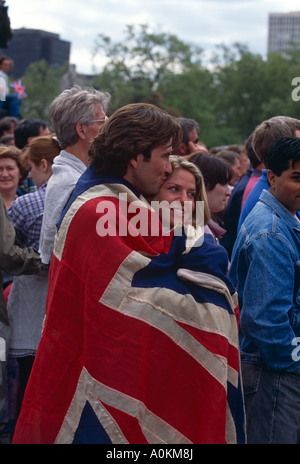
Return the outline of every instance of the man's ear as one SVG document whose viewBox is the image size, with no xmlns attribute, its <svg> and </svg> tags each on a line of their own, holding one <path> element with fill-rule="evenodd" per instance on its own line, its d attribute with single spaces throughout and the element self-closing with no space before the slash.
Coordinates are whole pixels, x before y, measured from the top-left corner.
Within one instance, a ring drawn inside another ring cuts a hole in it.
<svg viewBox="0 0 300 464">
<path fill-rule="evenodd" d="M 48 164 L 47 160 L 43 158 L 41 161 L 41 163 L 40 163 L 42 168 L 44 172 L 47 172 L 48 170 Z"/>
<path fill-rule="evenodd" d="M 135 156 L 135 158 L 130 159 L 129 163 L 131 167 L 135 169 L 140 166 L 144 159 L 144 155 L 143 154 L 139 154 Z"/>
<path fill-rule="evenodd" d="M 85 125 L 83 123 L 79 122 L 78 122 L 75 127 L 77 133 L 80 138 L 81 139 L 85 139 Z"/>
<path fill-rule="evenodd" d="M 267 171 L 267 180 L 270 187 L 271 188 L 273 188 L 275 185 L 276 177 L 277 177 L 275 173 L 271 170 L 269 168 Z"/>
</svg>

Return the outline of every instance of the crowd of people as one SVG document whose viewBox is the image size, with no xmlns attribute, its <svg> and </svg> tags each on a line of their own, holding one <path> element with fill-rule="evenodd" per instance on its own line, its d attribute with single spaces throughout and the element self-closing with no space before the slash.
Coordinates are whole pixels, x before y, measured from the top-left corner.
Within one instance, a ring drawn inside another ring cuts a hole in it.
<svg viewBox="0 0 300 464">
<path fill-rule="evenodd" d="M 2 235 L 0 245 L 0 265 L 3 276 L 0 318 L 0 442 L 9 443 L 90 443 L 139 444 L 300 443 L 300 402 L 296 388 L 300 371 L 300 272 L 300 120 L 285 116 L 275 116 L 259 123 L 243 144 L 208 147 L 199 138 L 199 126 L 193 119 L 174 117 L 154 105 L 143 103 L 128 104 L 109 115 L 109 93 L 75 86 L 60 93 L 50 106 L 51 127 L 41 119 L 23 119 L 7 116 L 0 120 L 0 188 Z"/>
</svg>

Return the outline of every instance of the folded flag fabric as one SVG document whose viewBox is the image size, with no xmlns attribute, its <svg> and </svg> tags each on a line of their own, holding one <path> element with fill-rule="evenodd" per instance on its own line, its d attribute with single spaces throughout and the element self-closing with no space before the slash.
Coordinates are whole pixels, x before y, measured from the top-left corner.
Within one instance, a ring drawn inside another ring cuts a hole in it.
<svg viewBox="0 0 300 464">
<path fill-rule="evenodd" d="M 22 79 L 18 79 L 10 84 L 15 94 L 16 93 L 18 96 L 18 98 L 22 99 L 27 97 L 26 90 L 25 92 L 25 87 L 21 80 Z"/>
<path fill-rule="evenodd" d="M 100 179 L 89 167 L 81 178 L 59 225 L 50 271 L 45 325 L 14 436 L 14 443 L 154 444 L 245 443 L 244 412 L 241 386 L 237 323 L 235 314 L 236 294 L 226 277 L 227 263 L 220 255 L 220 246 L 214 243 L 210 236 L 206 236 L 201 246 L 195 246 L 187 251 L 185 235 L 174 237 L 162 233 L 160 227 L 156 236 L 141 233 L 138 224 L 147 218 L 150 224 L 156 212 L 123 181 L 112 178 Z M 127 198 L 126 208 L 120 201 L 121 194 Z M 139 208 L 139 222 L 132 207 Z M 104 221 L 108 234 L 103 233 Z"/>
</svg>

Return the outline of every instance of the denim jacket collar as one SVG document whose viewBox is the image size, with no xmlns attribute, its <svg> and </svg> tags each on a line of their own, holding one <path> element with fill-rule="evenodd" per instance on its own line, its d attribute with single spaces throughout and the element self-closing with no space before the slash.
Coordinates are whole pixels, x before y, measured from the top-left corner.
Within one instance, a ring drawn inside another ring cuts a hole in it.
<svg viewBox="0 0 300 464">
<path fill-rule="evenodd" d="M 297 220 L 269 191 L 265 190 L 263 190 L 260 196 L 259 201 L 263 202 L 264 203 L 275 211 L 275 213 L 285 221 L 289 227 L 300 232 L 300 224 Z"/>
</svg>

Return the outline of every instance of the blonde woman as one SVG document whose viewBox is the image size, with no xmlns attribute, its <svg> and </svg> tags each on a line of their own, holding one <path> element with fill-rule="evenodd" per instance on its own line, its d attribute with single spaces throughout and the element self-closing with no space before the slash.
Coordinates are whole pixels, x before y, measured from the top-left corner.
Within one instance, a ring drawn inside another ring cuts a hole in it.
<svg viewBox="0 0 300 464">
<path fill-rule="evenodd" d="M 175 206 L 175 208 L 170 208 L 170 228 L 176 227 L 176 222 L 180 222 L 185 223 L 188 218 L 187 211 L 191 213 L 190 223 L 195 227 L 197 224 L 197 207 L 201 206 L 203 226 L 207 224 L 210 218 L 210 215 L 204 182 L 202 175 L 198 168 L 184 157 L 176 156 L 171 156 L 170 160 L 172 167 L 172 172 L 167 178 L 155 199 L 161 203 L 163 201 Z"/>
<path fill-rule="evenodd" d="M 187 232 L 187 226 L 191 225 L 194 227 L 200 226 L 200 236 L 197 241 L 188 248 L 190 252 L 186 254 L 185 265 L 187 269 L 192 269 L 197 272 L 201 269 L 206 269 L 205 272 L 214 276 L 222 279 L 230 290 L 231 294 L 235 293 L 231 283 L 228 279 L 228 255 L 225 249 L 217 244 L 211 233 L 207 231 L 207 225 L 211 222 L 209 203 L 207 198 L 205 181 L 199 169 L 194 163 L 189 161 L 185 158 L 171 155 L 170 160 L 172 167 L 172 172 L 168 175 L 166 180 L 155 199 L 159 201 L 159 213 L 163 223 L 164 209 L 167 209 L 169 203 L 170 215 L 170 230 L 181 222 L 185 227 L 182 234 L 183 238 Z M 197 220 L 200 216 L 197 217 L 197 208 L 199 208 L 199 201 L 202 209 L 201 222 L 197 224 Z M 186 221 L 186 209 L 191 210 L 191 221 Z M 190 207 L 186 208 L 188 204 Z"/>
</svg>

